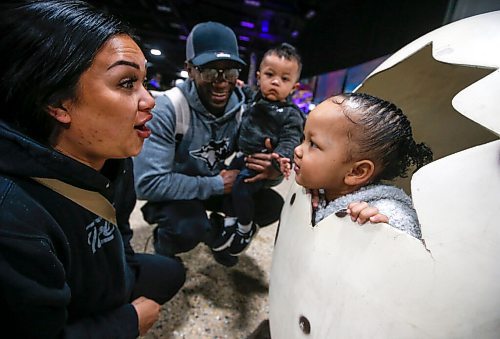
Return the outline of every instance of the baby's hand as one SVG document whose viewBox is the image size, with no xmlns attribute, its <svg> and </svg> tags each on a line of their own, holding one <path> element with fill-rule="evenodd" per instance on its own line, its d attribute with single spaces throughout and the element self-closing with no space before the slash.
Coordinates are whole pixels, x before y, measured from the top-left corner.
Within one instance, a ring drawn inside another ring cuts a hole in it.
<svg viewBox="0 0 500 339">
<path fill-rule="evenodd" d="M 380 214 L 378 208 L 371 206 L 365 202 L 353 202 L 348 205 L 347 213 L 351 216 L 352 221 L 356 222 L 361 225 L 369 221 L 373 223 L 388 223 L 389 221 L 388 217 L 382 214 Z"/>
<path fill-rule="evenodd" d="M 315 210 L 319 207 L 320 199 L 321 201 L 322 197 L 320 197 L 320 190 L 316 189 L 310 189 L 306 190 L 311 194 L 311 201 L 312 209 Z"/>
<path fill-rule="evenodd" d="M 291 171 L 291 166 L 290 159 L 285 157 L 281 157 L 278 153 L 272 153 L 272 158 L 276 160 L 279 164 L 280 166 L 280 170 L 283 174 L 288 181 Z"/>
<path fill-rule="evenodd" d="M 291 172 L 291 166 L 290 159 L 288 158 L 282 157 L 278 159 L 278 161 L 280 165 L 280 170 L 284 175 L 287 180 L 288 180 L 289 177 Z"/>
</svg>

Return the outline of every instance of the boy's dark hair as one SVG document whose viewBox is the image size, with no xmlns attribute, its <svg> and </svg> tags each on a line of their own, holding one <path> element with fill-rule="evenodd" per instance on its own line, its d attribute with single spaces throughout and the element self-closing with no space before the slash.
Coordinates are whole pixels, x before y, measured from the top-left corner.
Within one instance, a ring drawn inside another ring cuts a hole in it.
<svg viewBox="0 0 500 339">
<path fill-rule="evenodd" d="M 295 60 L 298 65 L 298 69 L 297 80 L 300 79 L 300 75 L 302 67 L 302 63 L 300 54 L 297 51 L 295 47 L 290 44 L 286 43 L 281 43 L 280 45 L 272 48 L 266 51 L 262 58 L 263 60 L 266 56 L 275 55 L 281 58 L 285 58 L 287 60 Z"/>
<path fill-rule="evenodd" d="M 413 137 L 410 122 L 401 109 L 392 103 L 370 95 L 361 93 L 342 94 L 346 100 L 342 104 L 345 113 L 350 121 L 362 128 L 362 133 L 356 134 L 357 153 L 370 156 L 373 160 L 380 163 L 383 169 L 373 181 L 386 180 L 391 180 L 397 177 L 407 177 L 408 168 L 415 165 L 417 169 L 432 161 L 433 154 L 430 148 L 424 143 L 417 144 Z"/>
<path fill-rule="evenodd" d="M 95 56 L 104 43 L 111 37 L 122 33 L 132 36 L 132 31 L 118 20 L 99 11 L 82 1 L 74 0 L 55 0 L 53 1 L 40 1 L 3 5 L 0 14 L 0 53 L 4 60 L 0 66 L 0 101 L 1 105 L 0 118 L 27 135 L 43 143 L 48 143 L 48 139 L 58 123 L 47 112 L 48 105 L 59 107 L 65 99 L 76 99 L 78 81 L 83 72 L 89 68 Z"/>
</svg>

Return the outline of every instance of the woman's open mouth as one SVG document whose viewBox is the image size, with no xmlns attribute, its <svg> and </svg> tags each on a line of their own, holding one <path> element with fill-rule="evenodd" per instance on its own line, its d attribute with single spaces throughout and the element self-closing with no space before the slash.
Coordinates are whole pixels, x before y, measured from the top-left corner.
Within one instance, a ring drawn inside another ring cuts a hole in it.
<svg viewBox="0 0 500 339">
<path fill-rule="evenodd" d="M 152 119 L 152 115 L 149 115 L 149 116 L 138 124 L 134 125 L 134 129 L 135 129 L 139 137 L 144 138 L 142 139 L 148 138 L 151 134 L 152 133 L 150 129 L 146 126 L 146 122 L 147 122 Z"/>
</svg>

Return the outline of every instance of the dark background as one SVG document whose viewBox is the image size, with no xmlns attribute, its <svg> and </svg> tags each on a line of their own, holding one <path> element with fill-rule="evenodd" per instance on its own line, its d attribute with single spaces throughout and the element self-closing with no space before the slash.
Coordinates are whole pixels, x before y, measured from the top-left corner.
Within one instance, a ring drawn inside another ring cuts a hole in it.
<svg viewBox="0 0 500 339">
<path fill-rule="evenodd" d="M 220 22 L 232 28 L 238 37 L 243 36 L 243 40 L 239 40 L 241 57 L 249 64 L 258 64 L 264 51 L 270 47 L 283 42 L 288 42 L 297 47 L 303 58 L 303 79 L 308 77 L 351 66 L 392 53 L 418 37 L 444 24 L 447 20 L 446 16 L 456 1 L 441 0 L 401 1 L 379 0 L 375 1 L 365 0 L 292 0 L 288 1 L 280 0 L 263 1 L 253 0 L 141 0 L 135 1 L 114 0 L 88 1 L 96 6 L 123 19 L 135 28 L 140 37 L 146 57 L 150 62 L 149 74 L 162 73 L 163 82 L 170 85 L 179 75 L 185 59 L 185 39 L 194 25 L 200 22 L 209 21 Z M 160 56 L 154 56 L 149 53 L 150 48 L 158 48 L 164 53 Z M 242 27 L 241 21 L 253 23 L 254 28 Z M 249 69 L 245 69 L 241 77 L 243 80 L 247 79 Z"/>
</svg>

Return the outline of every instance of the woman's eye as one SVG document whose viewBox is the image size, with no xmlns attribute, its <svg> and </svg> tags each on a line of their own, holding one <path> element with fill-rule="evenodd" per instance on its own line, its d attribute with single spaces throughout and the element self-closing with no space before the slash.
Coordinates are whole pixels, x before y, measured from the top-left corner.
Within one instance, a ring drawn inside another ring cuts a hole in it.
<svg viewBox="0 0 500 339">
<path fill-rule="evenodd" d="M 134 88 L 134 85 L 137 80 L 136 78 L 129 78 L 125 79 L 120 82 L 120 86 L 127 89 L 131 89 Z"/>
</svg>

